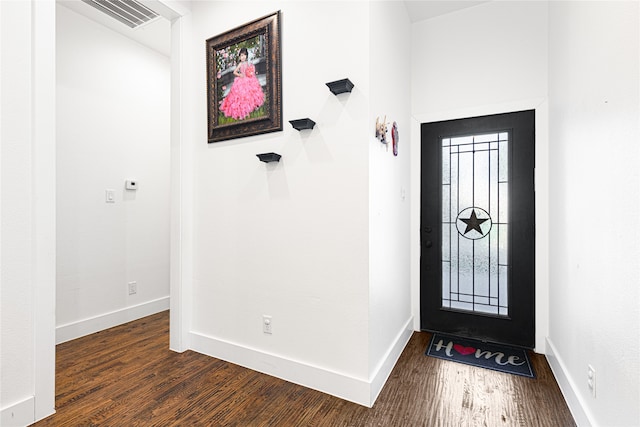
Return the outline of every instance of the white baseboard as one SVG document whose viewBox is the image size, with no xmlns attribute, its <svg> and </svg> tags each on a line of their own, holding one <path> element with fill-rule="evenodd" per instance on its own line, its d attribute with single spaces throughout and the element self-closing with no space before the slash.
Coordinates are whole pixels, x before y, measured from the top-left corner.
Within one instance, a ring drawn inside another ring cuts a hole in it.
<svg viewBox="0 0 640 427">
<path fill-rule="evenodd" d="M 371 391 L 370 400 L 371 404 L 367 406 L 373 406 L 378 396 L 382 390 L 388 378 L 407 344 L 413 333 L 413 317 L 411 317 L 405 324 L 403 328 L 381 362 L 377 367 L 374 374 L 371 379 Z"/>
<path fill-rule="evenodd" d="M 58 344 L 97 332 L 157 313 L 169 309 L 170 296 L 161 298 L 100 315 L 56 327 L 56 344 Z"/>
<path fill-rule="evenodd" d="M 551 340 L 547 337 L 546 342 L 546 357 L 558 384 L 576 423 L 580 427 L 590 427 L 595 425 L 585 404 L 579 393 L 575 383 L 572 379 L 566 367 Z"/>
<path fill-rule="evenodd" d="M 25 427 L 35 422 L 35 400 L 34 396 L 30 396 L 30 397 L 19 402 L 11 405 L 5 408 L 2 408 L 0 418 L 0 426 L 5 427 Z"/>
<path fill-rule="evenodd" d="M 412 333 L 412 319 L 410 319 L 398 336 L 395 343 L 391 346 L 384 359 L 379 365 L 371 381 L 311 365 L 259 350 L 250 348 L 194 332 L 190 333 L 191 350 L 235 364 L 309 388 L 323 392 L 370 408 L 379 394 Z"/>
<path fill-rule="evenodd" d="M 279 356 L 200 334 L 192 332 L 190 336 L 191 350 L 235 364 L 306 387 L 336 396 L 369 407 L 370 391 L 370 384 L 365 380 L 353 377 Z"/>
</svg>

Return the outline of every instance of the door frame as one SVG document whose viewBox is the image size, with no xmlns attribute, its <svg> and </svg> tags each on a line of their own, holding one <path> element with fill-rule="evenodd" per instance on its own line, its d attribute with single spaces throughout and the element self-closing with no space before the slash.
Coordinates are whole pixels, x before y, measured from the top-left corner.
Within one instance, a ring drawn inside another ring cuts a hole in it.
<svg viewBox="0 0 640 427">
<path fill-rule="evenodd" d="M 410 222 L 411 234 L 411 256 L 410 261 L 413 326 L 415 331 L 420 331 L 420 206 L 421 184 L 421 155 L 420 132 L 422 123 L 466 118 L 471 117 L 505 113 L 524 110 L 535 110 L 536 116 L 535 130 L 536 134 L 535 207 L 536 222 L 535 241 L 535 344 L 534 351 L 544 354 L 547 347 L 546 339 L 549 334 L 549 257 L 549 217 L 548 213 L 549 203 L 549 146 L 548 135 L 549 127 L 547 98 L 535 98 L 504 103 L 471 107 L 447 111 L 436 111 L 412 115 L 410 146 L 411 152 L 411 218 Z"/>
</svg>

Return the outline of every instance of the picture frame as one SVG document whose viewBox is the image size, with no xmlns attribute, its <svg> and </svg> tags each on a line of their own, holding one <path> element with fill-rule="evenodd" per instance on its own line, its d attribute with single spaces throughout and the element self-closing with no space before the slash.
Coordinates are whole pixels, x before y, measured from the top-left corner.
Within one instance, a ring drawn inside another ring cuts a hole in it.
<svg viewBox="0 0 640 427">
<path fill-rule="evenodd" d="M 232 139 L 271 132 L 282 131 L 282 88 L 280 42 L 280 11 L 273 13 L 206 40 L 208 122 L 208 143 L 212 143 Z"/>
</svg>

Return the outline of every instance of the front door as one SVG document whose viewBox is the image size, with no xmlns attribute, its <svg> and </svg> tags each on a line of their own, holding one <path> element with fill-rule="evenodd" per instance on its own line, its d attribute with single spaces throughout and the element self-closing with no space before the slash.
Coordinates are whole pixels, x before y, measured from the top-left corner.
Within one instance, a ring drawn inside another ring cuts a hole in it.
<svg viewBox="0 0 640 427">
<path fill-rule="evenodd" d="M 535 339 L 534 305 L 535 287 L 535 225 L 534 182 L 535 148 L 535 110 L 423 124 L 421 130 L 422 157 L 421 164 L 421 329 L 441 332 L 495 342 L 533 348 Z"/>
</svg>

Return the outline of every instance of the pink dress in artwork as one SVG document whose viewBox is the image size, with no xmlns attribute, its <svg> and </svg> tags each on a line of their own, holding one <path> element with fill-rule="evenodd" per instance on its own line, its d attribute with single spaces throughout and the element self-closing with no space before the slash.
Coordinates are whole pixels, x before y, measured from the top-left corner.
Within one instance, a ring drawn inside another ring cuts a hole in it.
<svg viewBox="0 0 640 427">
<path fill-rule="evenodd" d="M 239 72 L 243 75 L 236 77 L 228 94 L 224 99 L 220 107 L 220 111 L 222 111 L 226 117 L 231 117 L 237 120 L 241 120 L 245 118 L 252 112 L 264 103 L 264 93 L 255 74 L 255 65 L 246 61 L 241 63 Z"/>
</svg>

